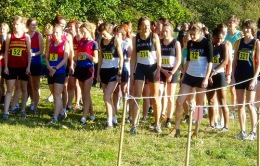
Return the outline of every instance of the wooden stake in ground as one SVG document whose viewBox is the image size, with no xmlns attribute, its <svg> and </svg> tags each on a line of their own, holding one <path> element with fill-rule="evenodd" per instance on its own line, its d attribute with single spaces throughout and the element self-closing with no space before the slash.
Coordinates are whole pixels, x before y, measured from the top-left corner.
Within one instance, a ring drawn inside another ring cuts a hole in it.
<svg viewBox="0 0 260 166">
<path fill-rule="evenodd" d="M 189 114 L 189 119 L 188 134 L 187 142 L 186 155 L 186 161 L 185 165 L 188 166 L 189 166 L 190 152 L 190 146 L 192 131 L 192 124 L 193 116 L 192 118 L 193 114 L 194 109 L 195 111 L 195 106 L 192 104 L 189 105 L 190 116 Z"/>
<path fill-rule="evenodd" d="M 121 165 L 122 149 L 123 145 L 124 131 L 125 121 L 125 117 L 127 105 L 127 99 L 128 101 L 127 95 L 123 97 L 123 112 L 121 126 L 120 138 L 119 143 L 118 158 L 117 162 L 117 166 L 120 166 Z"/>
</svg>

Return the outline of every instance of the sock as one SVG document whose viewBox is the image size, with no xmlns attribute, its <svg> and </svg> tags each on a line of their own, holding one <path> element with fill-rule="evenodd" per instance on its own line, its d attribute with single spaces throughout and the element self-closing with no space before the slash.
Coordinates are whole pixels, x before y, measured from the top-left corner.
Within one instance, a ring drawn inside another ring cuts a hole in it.
<svg viewBox="0 0 260 166">
<path fill-rule="evenodd" d="M 108 127 L 109 126 L 113 126 L 112 119 L 112 117 L 108 117 L 107 120 Z"/>
</svg>

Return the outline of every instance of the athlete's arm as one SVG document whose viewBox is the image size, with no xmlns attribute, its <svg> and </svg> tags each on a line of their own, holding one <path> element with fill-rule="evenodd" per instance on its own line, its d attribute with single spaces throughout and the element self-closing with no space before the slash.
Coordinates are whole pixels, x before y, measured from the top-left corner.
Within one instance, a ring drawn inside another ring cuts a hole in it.
<svg viewBox="0 0 260 166">
<path fill-rule="evenodd" d="M 156 49 L 157 63 L 157 72 L 160 72 L 161 66 L 161 48 L 160 41 L 158 35 L 154 33 L 153 35 L 153 39 L 155 44 Z"/>
<path fill-rule="evenodd" d="M 122 73 L 123 64 L 124 60 L 123 56 L 122 47 L 121 48 L 122 44 L 122 40 L 117 37 L 115 37 L 115 42 L 119 58 L 119 64 L 118 75 L 121 75 Z"/>
<path fill-rule="evenodd" d="M 130 63 L 130 76 L 133 77 L 134 71 L 136 66 L 137 60 L 136 44 L 136 36 L 134 36 L 132 42 L 132 53 Z"/>
<path fill-rule="evenodd" d="M 176 55 L 176 59 L 175 64 L 171 72 L 173 74 L 177 71 L 181 63 L 182 58 L 181 51 L 181 46 L 179 41 L 176 41 L 175 44 Z"/>
<path fill-rule="evenodd" d="M 100 45 L 101 47 L 101 41 L 99 41 L 99 45 L 98 58 L 98 65 L 97 76 L 97 80 L 100 81 L 100 71 L 101 65 L 103 62 L 102 51 Z"/>
<path fill-rule="evenodd" d="M 5 69 L 4 70 L 5 74 L 9 75 L 8 66 L 8 55 L 10 42 L 11 36 L 11 34 L 8 34 L 6 39 L 5 46 L 4 61 L 5 65 Z"/>
<path fill-rule="evenodd" d="M 238 39 L 235 43 L 234 50 L 234 57 L 232 65 L 232 84 L 236 83 L 235 82 L 235 78 L 234 77 L 237 63 L 238 55 L 238 45 L 239 47 L 238 43 L 241 41 L 239 40 Z"/>
<path fill-rule="evenodd" d="M 29 35 L 27 33 L 25 37 L 26 37 L 26 45 L 27 49 L 28 63 L 26 70 L 26 74 L 30 74 L 31 59 L 31 40 Z"/>
<path fill-rule="evenodd" d="M 41 55 L 43 52 L 43 43 L 44 45 L 42 34 L 40 33 L 38 33 L 39 37 L 38 35 L 39 41 L 39 51 L 34 54 L 36 55 Z"/>
</svg>

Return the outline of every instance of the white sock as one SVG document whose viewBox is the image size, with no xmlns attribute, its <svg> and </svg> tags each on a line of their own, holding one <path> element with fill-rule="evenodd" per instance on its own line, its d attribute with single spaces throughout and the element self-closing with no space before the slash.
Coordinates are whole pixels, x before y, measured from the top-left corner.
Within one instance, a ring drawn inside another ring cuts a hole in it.
<svg viewBox="0 0 260 166">
<path fill-rule="evenodd" d="M 112 119 L 112 117 L 108 117 L 107 120 L 108 127 L 109 126 L 113 126 Z"/>
</svg>

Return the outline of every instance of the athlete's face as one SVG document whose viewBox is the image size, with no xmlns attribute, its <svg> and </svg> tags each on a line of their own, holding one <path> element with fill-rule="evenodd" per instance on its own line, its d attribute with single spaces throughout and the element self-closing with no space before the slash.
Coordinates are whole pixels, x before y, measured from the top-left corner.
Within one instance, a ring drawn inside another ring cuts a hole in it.
<svg viewBox="0 0 260 166">
<path fill-rule="evenodd" d="M 75 27 L 76 33 L 79 34 L 80 32 L 80 28 L 81 24 L 77 23 L 76 22 Z"/>
<path fill-rule="evenodd" d="M 72 34 L 76 33 L 75 24 L 74 23 L 70 23 L 68 26 L 68 32 Z"/>
<path fill-rule="evenodd" d="M 227 23 L 228 29 L 233 29 L 237 27 L 237 22 L 234 20 L 228 20 Z"/>
<path fill-rule="evenodd" d="M 196 40 L 200 39 L 201 34 L 200 33 L 200 32 L 195 30 L 191 30 L 190 32 L 190 36 L 192 41 L 198 41 Z"/>
<path fill-rule="evenodd" d="M 17 20 L 13 22 L 13 26 L 15 31 L 17 32 L 18 31 L 22 31 L 24 26 L 22 25 L 24 24 L 19 21 Z"/>
<path fill-rule="evenodd" d="M 147 33 L 151 31 L 150 26 L 150 21 L 148 20 L 144 20 L 141 25 L 140 28 L 140 32 L 143 33 Z"/>
<path fill-rule="evenodd" d="M 246 36 L 251 36 L 252 35 L 252 31 L 251 28 L 244 26 L 243 29 L 243 34 Z"/>
<path fill-rule="evenodd" d="M 108 39 L 109 33 L 105 30 L 101 32 L 102 38 L 107 39 Z"/>
<path fill-rule="evenodd" d="M 81 30 L 80 31 L 83 37 L 84 38 L 89 39 L 87 38 L 91 38 L 91 36 L 88 30 L 84 27 L 83 27 L 79 29 Z"/>
<path fill-rule="evenodd" d="M 66 26 L 66 20 L 62 19 L 60 21 L 59 19 L 59 24 L 64 30 Z"/>
<path fill-rule="evenodd" d="M 222 34 L 218 34 L 220 35 L 213 36 L 213 40 L 212 41 L 214 45 L 220 45 L 224 40 L 224 35 Z"/>
<path fill-rule="evenodd" d="M 162 29 L 162 33 L 164 38 L 167 39 L 170 37 L 172 37 L 172 32 L 170 27 L 168 26 L 164 26 Z"/>
<path fill-rule="evenodd" d="M 35 32 L 37 29 L 37 22 L 36 21 L 32 21 L 29 26 L 29 30 L 33 32 Z"/>
<path fill-rule="evenodd" d="M 53 33 L 53 34 L 55 38 L 56 39 L 60 40 L 62 37 L 62 29 L 59 27 L 55 27 Z"/>
<path fill-rule="evenodd" d="M 0 31 L 1 36 L 2 35 L 6 35 L 8 33 L 7 30 L 6 26 L 1 26 Z"/>
</svg>

